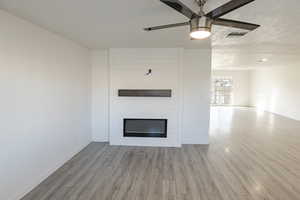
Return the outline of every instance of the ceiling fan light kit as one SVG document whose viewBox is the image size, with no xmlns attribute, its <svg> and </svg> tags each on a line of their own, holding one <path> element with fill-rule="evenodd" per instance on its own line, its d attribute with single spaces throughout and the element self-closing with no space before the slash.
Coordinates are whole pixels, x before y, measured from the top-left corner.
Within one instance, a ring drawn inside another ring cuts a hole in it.
<svg viewBox="0 0 300 200">
<path fill-rule="evenodd" d="M 190 24 L 190 37 L 193 39 L 203 39 L 207 38 L 211 36 L 211 20 L 204 16 L 204 17 L 199 18 L 195 18 L 191 19 Z"/>
<path fill-rule="evenodd" d="M 232 0 L 208 13 L 204 13 L 204 6 L 207 0 L 197 0 L 198 6 L 199 4 L 200 9 L 198 14 L 193 11 L 186 6 L 178 0 L 159 0 L 163 3 L 172 8 L 178 12 L 189 18 L 189 21 L 180 23 L 164 25 L 152 27 L 144 28 L 145 31 L 150 31 L 163 29 L 182 26 L 190 25 L 190 37 L 193 39 L 204 39 L 210 37 L 212 33 L 211 34 L 212 25 L 216 25 L 235 28 L 251 31 L 257 29 L 260 25 L 228 19 L 220 18 L 224 15 L 235 10 L 252 2 L 256 0 Z"/>
</svg>

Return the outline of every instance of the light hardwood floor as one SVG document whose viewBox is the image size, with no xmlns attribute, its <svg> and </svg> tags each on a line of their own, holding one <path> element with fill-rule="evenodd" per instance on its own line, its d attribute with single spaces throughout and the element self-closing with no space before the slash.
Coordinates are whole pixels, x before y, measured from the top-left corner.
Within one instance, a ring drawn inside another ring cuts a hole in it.
<svg viewBox="0 0 300 200">
<path fill-rule="evenodd" d="M 109 146 L 105 143 L 93 143 L 76 156 L 26 196 L 22 200 L 154 200 L 288 200 L 300 200 L 300 122 L 268 113 L 257 112 L 251 109 L 241 108 L 220 108 L 212 108 L 211 133 L 211 142 L 210 146 L 202 145 L 185 145 L 181 148 L 162 148 Z"/>
</svg>

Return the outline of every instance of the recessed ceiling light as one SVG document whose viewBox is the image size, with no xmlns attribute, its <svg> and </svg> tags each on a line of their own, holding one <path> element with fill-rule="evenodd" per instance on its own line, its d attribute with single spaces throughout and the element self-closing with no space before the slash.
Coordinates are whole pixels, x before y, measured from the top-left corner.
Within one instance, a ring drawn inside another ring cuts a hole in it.
<svg viewBox="0 0 300 200">
<path fill-rule="evenodd" d="M 269 60 L 267 58 L 263 58 L 258 61 L 260 62 L 267 62 Z"/>
<path fill-rule="evenodd" d="M 225 150 L 226 153 L 230 153 L 230 148 L 228 147 L 226 147 Z"/>
</svg>

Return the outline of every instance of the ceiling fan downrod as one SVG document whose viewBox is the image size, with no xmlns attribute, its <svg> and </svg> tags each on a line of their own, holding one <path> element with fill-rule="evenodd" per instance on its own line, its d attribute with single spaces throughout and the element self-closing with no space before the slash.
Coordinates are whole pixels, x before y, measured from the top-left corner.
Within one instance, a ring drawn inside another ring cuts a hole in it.
<svg viewBox="0 0 300 200">
<path fill-rule="evenodd" d="M 195 0 L 199 7 L 200 7 L 199 16 L 201 17 L 205 15 L 204 9 L 205 3 L 206 5 L 207 0 Z"/>
</svg>

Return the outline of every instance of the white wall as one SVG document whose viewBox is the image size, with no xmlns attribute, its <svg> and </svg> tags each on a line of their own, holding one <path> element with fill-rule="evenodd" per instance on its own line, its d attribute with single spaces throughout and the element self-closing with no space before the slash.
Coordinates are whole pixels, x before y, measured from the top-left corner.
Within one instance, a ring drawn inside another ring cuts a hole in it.
<svg viewBox="0 0 300 200">
<path fill-rule="evenodd" d="M 51 173 L 84 147 L 91 141 L 90 126 L 90 79 L 89 53 L 87 49 L 81 47 L 74 43 L 17 18 L 0 10 L 0 22 L 1 26 L 0 43 L 0 127 L 0 200 L 14 200 L 18 199 L 28 192 Z"/>
<path fill-rule="evenodd" d="M 210 107 L 210 98 L 211 76 L 211 50 L 184 50 L 183 71 L 183 108 L 182 123 L 183 121 L 182 130 L 182 144 L 209 144 L 209 129 Z"/>
<path fill-rule="evenodd" d="M 287 63 L 287 66 L 281 67 L 272 67 L 253 71 L 251 74 L 251 105 L 255 106 L 262 110 L 264 110 L 288 117 L 293 119 L 300 120 L 300 94 L 299 90 L 300 80 L 300 67 L 289 66 Z"/>
<path fill-rule="evenodd" d="M 93 124 L 95 124 L 93 130 L 94 140 L 99 141 L 109 141 L 107 132 L 111 132 L 112 140 L 118 141 L 118 144 L 173 146 L 177 146 L 180 143 L 208 144 L 209 120 L 210 84 L 211 62 L 211 50 L 161 49 L 111 49 L 109 55 L 111 61 L 107 61 L 107 51 L 98 51 L 93 53 Z M 148 141 L 132 140 L 130 141 L 121 139 L 121 119 L 125 112 L 127 116 L 143 117 L 141 116 L 158 117 L 168 116 L 172 119 L 170 133 L 176 136 L 171 141 L 155 143 L 156 139 L 148 139 Z M 174 96 L 170 99 L 162 98 L 121 98 L 117 97 L 117 89 L 122 88 L 155 88 L 159 89 L 166 88 L 172 88 Z M 110 108 L 111 130 L 108 131 L 107 122 L 103 123 L 103 120 L 109 115 L 107 110 L 108 102 L 106 102 L 109 95 L 108 88 L 108 78 L 105 74 L 110 74 Z M 148 68 L 153 68 L 153 74 L 150 78 L 144 76 Z M 117 139 L 112 134 L 112 133 L 117 134 Z M 156 112 L 155 106 L 160 109 Z M 178 133 L 182 138 L 177 138 Z M 114 118 L 118 119 L 117 123 Z"/>
<path fill-rule="evenodd" d="M 109 75 L 108 54 L 108 50 L 101 50 L 92 52 L 91 56 L 92 64 L 92 120 L 92 129 L 93 141 L 101 142 L 105 142 L 109 141 Z"/>
<path fill-rule="evenodd" d="M 110 123 L 110 144 L 115 145 L 153 146 L 181 146 L 181 141 L 179 120 L 180 110 L 180 99 L 182 95 L 179 82 L 180 58 L 180 49 L 152 49 L 110 49 Z M 168 119 L 168 129 L 167 138 L 141 138 L 123 137 L 123 118 L 157 118 Z M 153 98 L 129 97 L 118 97 L 118 89 L 172 89 L 172 98 L 154 97 Z M 145 75 L 150 67 L 152 70 L 152 76 L 145 76 Z"/>
<path fill-rule="evenodd" d="M 235 106 L 249 106 L 250 102 L 250 71 L 248 70 L 213 70 L 213 76 L 228 77 L 232 77 L 233 81 L 233 94 L 232 105 Z"/>
</svg>

